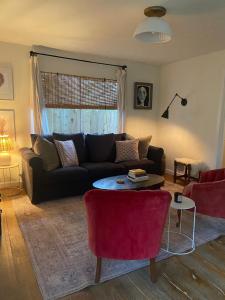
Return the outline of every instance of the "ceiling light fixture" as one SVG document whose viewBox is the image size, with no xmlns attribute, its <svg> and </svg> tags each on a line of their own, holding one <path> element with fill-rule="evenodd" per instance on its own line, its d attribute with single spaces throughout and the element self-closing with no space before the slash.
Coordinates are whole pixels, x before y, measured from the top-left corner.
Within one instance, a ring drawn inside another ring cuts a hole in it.
<svg viewBox="0 0 225 300">
<path fill-rule="evenodd" d="M 170 26 L 164 19 L 160 18 L 166 14 L 166 10 L 164 7 L 160 6 L 152 6 L 150 7 L 145 8 L 144 13 L 147 18 L 146 18 L 138 25 L 136 29 L 133 37 L 138 40 L 148 43 L 164 43 L 170 41 L 172 36 L 172 31 Z"/>
</svg>

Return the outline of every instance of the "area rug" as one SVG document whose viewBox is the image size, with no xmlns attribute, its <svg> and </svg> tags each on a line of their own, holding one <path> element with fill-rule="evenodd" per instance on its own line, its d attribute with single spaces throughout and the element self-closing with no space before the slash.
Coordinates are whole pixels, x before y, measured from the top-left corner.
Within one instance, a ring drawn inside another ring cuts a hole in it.
<svg viewBox="0 0 225 300">
<path fill-rule="evenodd" d="M 96 259 L 89 250 L 87 240 L 87 229 L 84 205 L 81 197 L 75 197 L 46 202 L 38 205 L 32 205 L 27 196 L 23 196 L 13 200 L 13 204 L 17 217 L 18 221 L 30 253 L 32 263 L 42 295 L 44 299 L 56 299 L 82 289 L 94 283 Z M 196 245 L 200 245 L 216 238 L 225 233 L 225 220 L 217 218 L 212 218 L 198 214 L 196 221 Z M 148 260 L 130 261 L 123 261 L 103 259 L 102 274 L 101 281 L 105 281 L 148 265 Z M 172 238 L 171 244 L 175 246 L 176 250 L 181 251 L 186 250 L 190 248 L 190 241 Z M 192 220 L 192 212 L 186 212 L 183 216 L 183 228 L 186 233 L 191 232 Z M 164 188 L 172 192 L 181 190 L 181 187 L 172 183 L 166 183 Z M 157 259 L 160 260 L 168 257 L 170 255 L 162 249 Z M 172 215 L 171 224 L 176 224 L 176 212 L 172 210 Z M 165 248 L 166 234 L 162 243 L 162 248 Z"/>
</svg>

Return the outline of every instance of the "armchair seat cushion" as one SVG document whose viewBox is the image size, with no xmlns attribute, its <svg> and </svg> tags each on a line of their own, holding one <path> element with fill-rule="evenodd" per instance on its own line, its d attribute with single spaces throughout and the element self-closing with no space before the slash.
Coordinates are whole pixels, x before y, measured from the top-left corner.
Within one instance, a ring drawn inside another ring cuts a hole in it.
<svg viewBox="0 0 225 300">
<path fill-rule="evenodd" d="M 88 173 L 87 169 L 77 166 L 73 166 L 75 167 L 59 168 L 48 172 L 44 172 L 43 178 L 42 179 L 44 184 L 49 184 L 54 183 L 54 184 L 66 182 L 72 182 L 88 180 Z"/>
<path fill-rule="evenodd" d="M 130 169 L 133 169 L 140 168 L 145 170 L 150 173 L 155 172 L 155 166 L 153 161 L 151 160 L 144 159 L 142 160 L 135 160 L 123 162 L 122 162 L 118 164 L 122 166 L 126 169 L 127 173 Z"/>
<path fill-rule="evenodd" d="M 93 163 L 95 162 L 87 162 L 80 165 L 85 168 L 86 168 L 91 179 L 96 179 L 106 177 L 114 176 L 127 173 L 126 172 L 126 168 L 122 165 L 117 164 L 109 162 Z"/>
</svg>

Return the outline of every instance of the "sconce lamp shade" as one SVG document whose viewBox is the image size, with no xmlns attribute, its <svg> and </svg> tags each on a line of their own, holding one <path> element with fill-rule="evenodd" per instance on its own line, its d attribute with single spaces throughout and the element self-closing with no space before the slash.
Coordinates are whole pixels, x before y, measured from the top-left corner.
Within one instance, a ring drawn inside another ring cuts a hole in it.
<svg viewBox="0 0 225 300">
<path fill-rule="evenodd" d="M 12 150 L 12 144 L 8 135 L 0 135 L 0 152 L 10 152 L 8 151 Z"/>
<path fill-rule="evenodd" d="M 161 116 L 162 118 L 169 119 L 169 109 L 167 108 Z"/>
</svg>

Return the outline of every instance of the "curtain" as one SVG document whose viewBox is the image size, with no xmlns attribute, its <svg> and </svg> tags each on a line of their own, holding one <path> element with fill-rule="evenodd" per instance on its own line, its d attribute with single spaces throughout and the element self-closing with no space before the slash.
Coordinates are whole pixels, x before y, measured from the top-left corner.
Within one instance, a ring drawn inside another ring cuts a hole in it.
<svg viewBox="0 0 225 300">
<path fill-rule="evenodd" d="M 47 118 L 44 100 L 43 93 L 41 77 L 38 60 L 37 56 L 31 56 L 30 60 L 31 66 L 31 74 L 32 78 L 31 83 L 31 123 L 32 121 L 31 127 L 33 128 L 33 132 L 37 134 L 49 134 Z"/>
<path fill-rule="evenodd" d="M 120 133 L 124 132 L 125 114 L 125 97 L 126 79 L 126 70 L 121 68 L 117 71 L 117 75 L 118 89 L 118 106 L 119 116 L 118 120 L 119 124 L 118 125 L 118 129 Z"/>
</svg>

